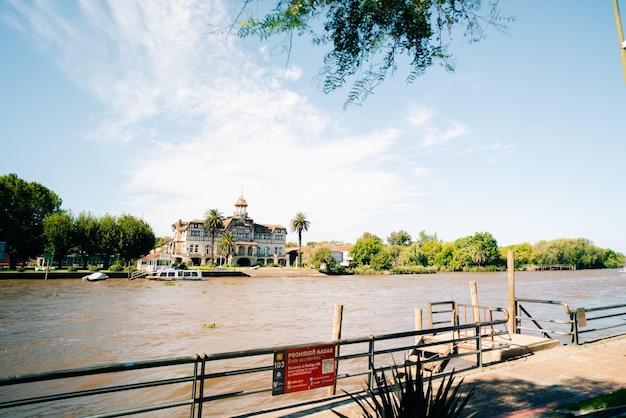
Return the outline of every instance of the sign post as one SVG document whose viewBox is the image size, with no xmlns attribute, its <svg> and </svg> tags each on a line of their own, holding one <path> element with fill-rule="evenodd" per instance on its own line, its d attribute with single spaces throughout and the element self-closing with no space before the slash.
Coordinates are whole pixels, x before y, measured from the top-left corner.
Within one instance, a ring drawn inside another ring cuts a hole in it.
<svg viewBox="0 0 626 418">
<path fill-rule="evenodd" d="M 44 253 L 43 257 L 44 259 L 44 264 L 45 274 L 44 279 L 46 282 L 48 274 L 54 257 L 54 253 Z M 46 265 L 47 262 L 47 267 Z"/>
<path fill-rule="evenodd" d="M 318 388 L 334 385 L 335 381 L 335 344 L 327 344 L 325 345 L 313 346 L 282 351 L 274 353 L 272 395 L 279 395 Z"/>
</svg>

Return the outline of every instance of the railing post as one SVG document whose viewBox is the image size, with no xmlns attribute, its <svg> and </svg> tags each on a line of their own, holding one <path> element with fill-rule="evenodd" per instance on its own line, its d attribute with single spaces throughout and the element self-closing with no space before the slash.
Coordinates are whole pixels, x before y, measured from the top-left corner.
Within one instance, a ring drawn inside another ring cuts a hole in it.
<svg viewBox="0 0 626 418">
<path fill-rule="evenodd" d="M 482 343 L 481 326 L 480 322 L 475 324 L 475 328 L 477 355 L 477 364 L 479 368 L 483 368 L 482 347 Z"/>
<path fill-rule="evenodd" d="M 374 367 L 375 355 L 374 356 L 375 350 L 375 339 L 374 341 L 373 335 L 369 343 L 369 363 L 368 370 L 369 368 L 368 381 L 368 388 L 373 388 L 372 384 L 374 384 L 372 380 L 374 376 L 375 371 Z"/>
<path fill-rule="evenodd" d="M 197 417 L 200 418 L 202 417 L 203 404 L 204 390 L 204 380 L 206 365 L 207 355 L 203 354 L 201 357 L 200 386 L 198 396 L 199 401 L 198 408 L 198 412 Z M 195 404 L 195 398 L 194 401 Z"/>
<path fill-rule="evenodd" d="M 194 418 L 195 416 L 195 407 L 197 396 L 196 389 L 197 391 L 198 371 L 198 359 L 199 357 L 196 353 L 196 360 L 194 363 L 193 373 L 192 394 L 192 401 L 190 411 L 190 418 Z"/>
<path fill-rule="evenodd" d="M 571 343 L 574 345 L 579 345 L 578 330 L 578 316 L 576 311 L 570 311 L 571 333 Z"/>
<path fill-rule="evenodd" d="M 521 334 L 520 326 L 521 327 L 522 326 L 521 317 L 520 302 L 515 297 L 514 311 L 509 314 L 513 316 L 515 323 L 515 330 L 517 334 Z"/>
</svg>

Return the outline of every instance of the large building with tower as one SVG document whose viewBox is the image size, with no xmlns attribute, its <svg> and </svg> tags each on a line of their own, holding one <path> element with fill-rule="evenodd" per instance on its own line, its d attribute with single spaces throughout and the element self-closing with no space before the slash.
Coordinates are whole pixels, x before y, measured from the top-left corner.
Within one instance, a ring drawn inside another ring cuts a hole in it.
<svg viewBox="0 0 626 418">
<path fill-rule="evenodd" d="M 230 264 L 234 266 L 281 265 L 288 266 L 288 257 L 285 251 L 287 229 L 280 225 L 256 223 L 248 214 L 247 210 L 248 206 L 242 195 L 235 203 L 235 210 L 232 216 L 224 217 L 223 228 L 215 232 L 215 243 L 211 249 L 211 232 L 204 225 L 204 220 L 200 219 L 189 221 L 179 220 L 172 225 L 172 240 L 158 253 L 152 254 L 144 258 L 145 262 L 157 268 L 157 260 L 161 260 L 160 265 L 179 264 L 184 263 L 190 266 L 197 266 L 210 263 L 215 253 L 216 264 Z M 218 247 L 222 237 L 227 231 L 232 234 L 235 250 L 230 259 L 226 259 L 219 254 Z"/>
</svg>

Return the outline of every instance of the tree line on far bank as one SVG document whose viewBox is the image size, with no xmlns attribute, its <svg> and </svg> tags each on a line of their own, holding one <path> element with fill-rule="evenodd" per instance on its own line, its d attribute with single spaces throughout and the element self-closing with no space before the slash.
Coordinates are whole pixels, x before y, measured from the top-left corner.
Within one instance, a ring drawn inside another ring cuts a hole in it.
<svg viewBox="0 0 626 418">
<path fill-rule="evenodd" d="M 62 200 L 55 193 L 36 182 L 27 182 L 12 174 L 0 176 L 0 242 L 6 242 L 5 252 L 9 259 L 10 268 L 15 269 L 18 264 L 22 264 L 46 252 L 54 254 L 54 260 L 60 265 L 68 255 L 75 254 L 79 264 L 86 268 L 90 260 L 97 258 L 107 268 L 112 262 L 121 263 L 128 263 L 146 254 L 155 246 L 155 236 L 151 227 L 144 221 L 128 214 L 117 216 L 107 215 L 98 217 L 90 213 L 81 212 L 78 216 L 74 216 L 71 212 L 61 209 Z"/>
<path fill-rule="evenodd" d="M 37 182 L 27 182 L 12 174 L 0 176 L 0 242 L 6 242 L 6 251 L 12 268 L 46 252 L 53 254 L 59 265 L 67 255 L 76 254 L 84 267 L 96 257 L 106 268 L 112 262 L 129 263 L 146 254 L 155 247 L 156 239 L 151 227 L 142 220 L 127 214 L 119 216 L 106 215 L 101 217 L 83 211 L 77 216 L 61 208 L 62 200 L 54 193 Z M 577 269 L 602 268 L 619 268 L 625 265 L 626 257 L 612 250 L 597 247 L 589 240 L 584 238 L 541 241 L 533 245 L 525 243 L 499 248 L 495 238 L 489 232 L 480 232 L 445 243 L 436 236 L 421 231 L 416 241 L 404 230 L 390 233 L 386 243 L 375 235 L 365 231 L 350 250 L 354 272 L 363 273 L 382 271 L 397 273 L 448 271 L 495 271 L 505 269 L 508 250 L 515 253 L 515 268 L 522 269 L 531 266 L 550 266 L 559 265 L 572 266 Z M 306 249 L 302 251 L 302 263 L 318 268 L 323 265 L 336 270 L 341 270 L 332 256 L 328 243 L 308 243 Z M 298 233 L 298 247 L 301 246 L 302 231 L 308 231 L 310 223 L 300 211 L 291 222 L 291 230 Z"/>
<path fill-rule="evenodd" d="M 440 271 L 498 271 L 507 269 L 507 251 L 513 251 L 515 258 L 515 268 L 519 270 L 551 266 L 578 269 L 615 268 L 623 267 L 626 260 L 625 256 L 610 249 L 597 248 L 590 240 L 584 238 L 570 239 L 563 238 L 550 241 L 540 241 L 533 245 L 525 243 L 504 247 L 499 247 L 493 235 L 487 232 L 477 232 L 473 235 L 460 238 L 452 242 L 444 242 L 437 238 L 436 234 L 430 235 L 423 231 L 419 232 L 419 237 L 415 241 L 405 230 L 390 233 L 386 245 L 382 239 L 372 233 L 366 232 L 358 239 L 349 252 L 353 272 L 364 274 L 383 271 L 394 273 L 424 273 Z M 342 270 L 332 256 L 329 243 L 308 243 L 304 256 L 305 262 L 317 268 L 324 265 L 333 270 Z"/>
</svg>

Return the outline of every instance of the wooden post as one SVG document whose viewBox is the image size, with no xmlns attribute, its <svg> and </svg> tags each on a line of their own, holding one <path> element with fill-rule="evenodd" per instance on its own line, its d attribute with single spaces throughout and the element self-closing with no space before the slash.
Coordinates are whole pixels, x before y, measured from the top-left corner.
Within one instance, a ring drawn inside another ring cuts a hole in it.
<svg viewBox="0 0 626 418">
<path fill-rule="evenodd" d="M 415 330 L 423 330 L 422 309 L 420 308 L 415 308 Z M 424 336 L 420 335 L 416 335 L 415 338 L 415 344 L 418 345 L 422 342 Z"/>
<path fill-rule="evenodd" d="M 472 318 L 474 323 L 481 322 L 479 305 L 478 295 L 476 282 L 474 281 L 470 281 L 471 300 L 473 307 L 474 305 L 473 312 L 473 316 Z"/>
<path fill-rule="evenodd" d="M 343 310 L 343 305 L 337 303 L 334 308 L 334 317 L 333 322 L 332 341 L 341 339 L 342 324 Z M 328 396 L 332 396 L 336 394 L 336 379 L 335 382 L 332 386 L 328 386 Z M 335 348 L 335 357 L 338 358 L 340 351 L 340 347 L 337 345 Z M 338 362 L 335 358 L 335 375 L 337 374 L 338 366 Z"/>
<path fill-rule="evenodd" d="M 517 332 L 516 327 L 516 314 L 515 291 L 515 279 L 514 256 L 514 251 L 508 251 L 507 254 L 508 285 L 508 312 L 509 310 L 508 329 L 510 334 L 514 334 Z"/>
</svg>

